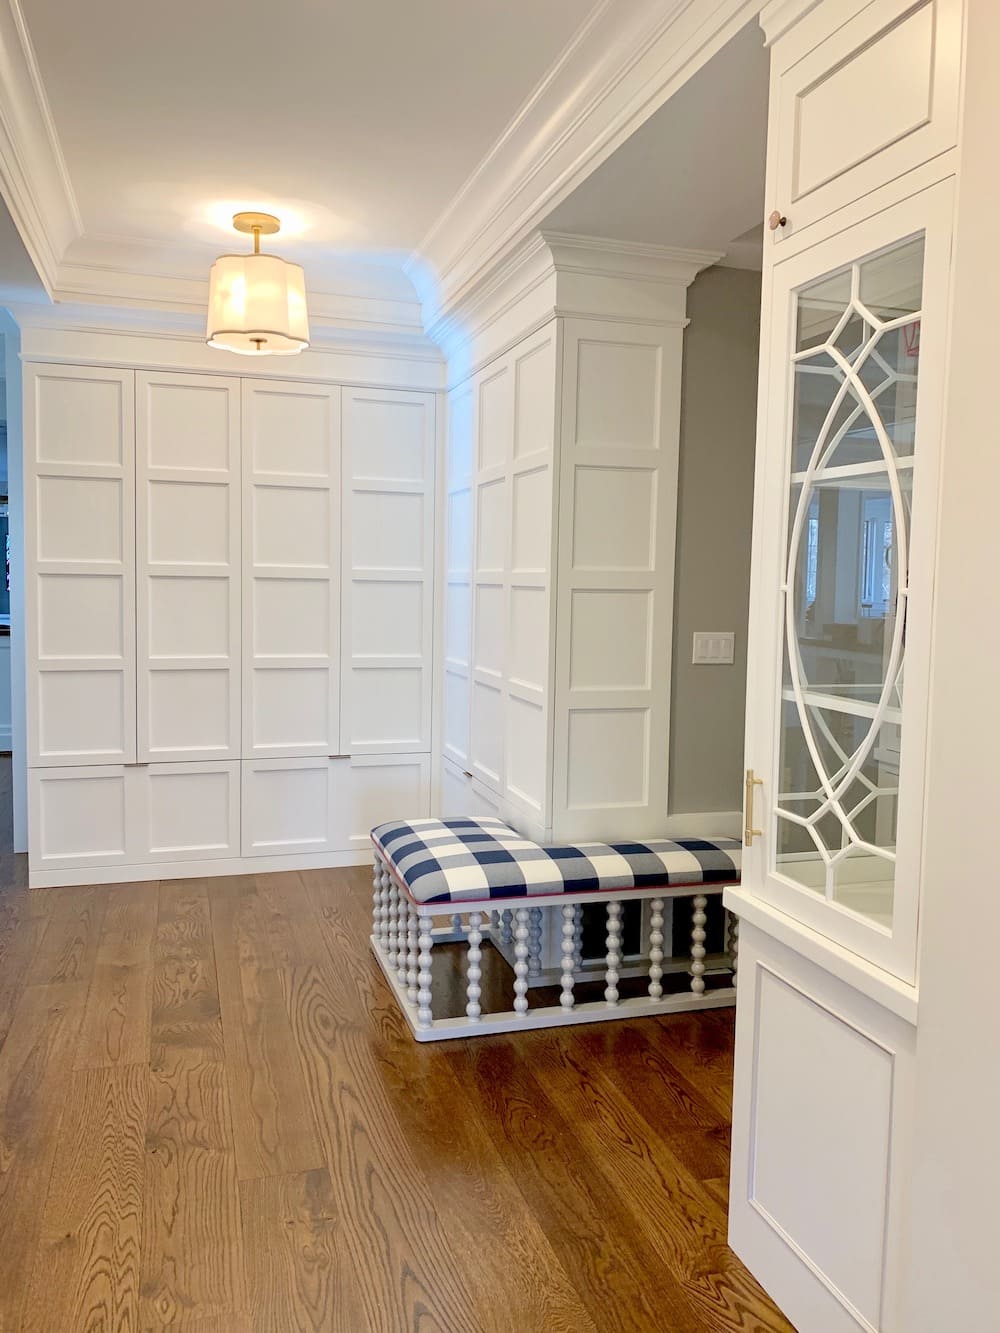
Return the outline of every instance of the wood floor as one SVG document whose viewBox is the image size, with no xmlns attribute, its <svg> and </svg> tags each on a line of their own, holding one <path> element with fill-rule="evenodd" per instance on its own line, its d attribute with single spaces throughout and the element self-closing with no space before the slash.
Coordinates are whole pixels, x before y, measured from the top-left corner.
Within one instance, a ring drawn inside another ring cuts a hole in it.
<svg viewBox="0 0 1000 1333">
<path fill-rule="evenodd" d="M 725 1244 L 732 1016 L 724 1011 L 420 1047 L 412 1041 L 367 949 L 369 874 L 364 870 L 35 891 L 23 888 L 23 858 L 3 857 L 0 915 L 0 1330 L 276 1330 L 573 1333 L 790 1329 Z"/>
</svg>

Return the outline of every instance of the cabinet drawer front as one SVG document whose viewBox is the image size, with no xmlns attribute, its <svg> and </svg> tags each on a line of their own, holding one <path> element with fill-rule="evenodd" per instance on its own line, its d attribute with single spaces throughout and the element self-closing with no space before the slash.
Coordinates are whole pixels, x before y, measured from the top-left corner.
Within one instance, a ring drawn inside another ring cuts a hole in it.
<svg viewBox="0 0 1000 1333">
<path fill-rule="evenodd" d="M 236 761 L 34 769 L 29 776 L 30 861 L 33 870 L 214 859 L 239 855 L 239 766 Z"/>
<path fill-rule="evenodd" d="M 357 851 L 367 853 L 371 827 L 393 819 L 421 817 L 429 814 L 429 756 L 418 754 L 360 756 L 326 759 L 312 758 L 247 761 L 243 762 L 243 856 L 293 855 L 302 853 Z"/>
<path fill-rule="evenodd" d="M 915 5 L 901 0 L 877 0 L 802 55 L 802 48 L 816 41 L 813 25 L 828 21 L 822 7 L 775 50 L 776 107 L 774 182 L 770 202 L 788 221 L 775 235 L 778 241 L 949 149 L 957 142 L 959 74 L 961 51 L 961 0 L 923 0 Z"/>
</svg>

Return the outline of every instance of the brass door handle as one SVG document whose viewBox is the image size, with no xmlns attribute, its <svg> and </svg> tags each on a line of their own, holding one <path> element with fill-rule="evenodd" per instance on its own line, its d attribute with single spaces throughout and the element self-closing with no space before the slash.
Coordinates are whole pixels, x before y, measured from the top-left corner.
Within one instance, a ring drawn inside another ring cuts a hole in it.
<svg viewBox="0 0 1000 1333">
<path fill-rule="evenodd" d="M 746 772 L 745 785 L 745 818 L 744 841 L 747 846 L 752 846 L 754 837 L 763 837 L 763 831 L 753 826 L 753 806 L 754 786 L 759 785 L 763 786 L 763 780 L 756 777 L 753 770 L 748 768 Z"/>
</svg>

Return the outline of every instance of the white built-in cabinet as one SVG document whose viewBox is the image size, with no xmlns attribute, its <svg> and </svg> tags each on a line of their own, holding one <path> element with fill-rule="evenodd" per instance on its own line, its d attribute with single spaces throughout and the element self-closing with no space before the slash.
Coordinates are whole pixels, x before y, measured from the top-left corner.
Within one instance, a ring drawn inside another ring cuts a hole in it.
<svg viewBox="0 0 1000 1333">
<path fill-rule="evenodd" d="M 289 856 L 363 860 L 372 824 L 405 813 L 429 813 L 434 542 L 435 399 L 432 393 L 175 372 L 28 363 L 25 384 L 30 869 L 35 883 L 139 876 L 155 865 L 209 869 L 214 862 Z"/>
<path fill-rule="evenodd" d="M 556 317 L 492 360 L 449 393 L 443 743 L 445 809 L 456 814 L 492 808 L 534 836 L 545 838 L 660 836 L 665 832 L 681 349 L 685 281 L 673 293 L 678 306 L 658 321 Z"/>
<path fill-rule="evenodd" d="M 743 885 L 725 899 L 741 920 L 730 1242 L 795 1324 L 804 1329 L 906 1333 L 900 1321 L 900 1258 L 906 1218 L 918 998 L 917 953 L 922 865 L 927 722 L 959 106 L 963 6 L 960 0 L 823 0 L 790 25 L 788 5 L 766 5 L 761 23 L 774 29 L 767 180 L 775 227 L 765 242 L 746 735 L 747 790 Z"/>
</svg>

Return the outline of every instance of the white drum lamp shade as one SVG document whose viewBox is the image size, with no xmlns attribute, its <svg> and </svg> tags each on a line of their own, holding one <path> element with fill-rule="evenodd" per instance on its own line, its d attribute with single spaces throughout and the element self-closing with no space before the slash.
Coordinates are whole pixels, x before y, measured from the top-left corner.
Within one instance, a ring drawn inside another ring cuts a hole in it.
<svg viewBox="0 0 1000 1333">
<path fill-rule="evenodd" d="M 209 345 L 243 354 L 295 354 L 310 344 L 303 268 L 272 254 L 221 255 L 214 263 L 210 272 L 207 335 Z"/>
</svg>

